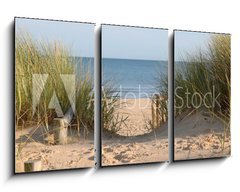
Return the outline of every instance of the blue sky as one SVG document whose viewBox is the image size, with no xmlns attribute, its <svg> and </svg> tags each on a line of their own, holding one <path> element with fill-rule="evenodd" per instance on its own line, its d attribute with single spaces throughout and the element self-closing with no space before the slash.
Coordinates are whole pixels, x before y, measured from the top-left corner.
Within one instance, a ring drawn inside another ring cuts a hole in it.
<svg viewBox="0 0 240 192">
<path fill-rule="evenodd" d="M 133 59 L 156 60 L 168 60 L 168 30 L 158 29 L 145 28 L 133 27 L 116 26 L 106 25 L 102 25 L 102 54 L 103 58 L 114 58 Z"/>
<path fill-rule="evenodd" d="M 195 53 L 201 49 L 203 50 L 207 48 L 208 43 L 210 39 L 213 34 L 209 33 L 199 32 L 181 31 L 175 31 L 174 35 L 175 51 L 175 60 L 177 61 L 181 61 L 186 55 L 186 53 L 190 54 L 194 54 Z"/>
<path fill-rule="evenodd" d="M 53 42 L 56 41 L 60 41 L 65 46 L 72 51 L 72 56 L 94 57 L 94 29 L 95 25 L 93 24 L 82 23 L 66 22 L 57 21 L 41 20 L 32 19 L 16 18 L 16 31 L 17 35 L 20 31 L 28 32 L 32 36 L 33 40 L 41 40 Z"/>
</svg>

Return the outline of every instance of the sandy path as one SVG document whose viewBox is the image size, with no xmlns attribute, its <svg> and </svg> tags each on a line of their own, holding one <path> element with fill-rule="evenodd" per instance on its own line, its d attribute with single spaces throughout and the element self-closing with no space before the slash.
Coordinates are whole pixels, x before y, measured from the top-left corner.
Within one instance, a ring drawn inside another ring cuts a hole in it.
<svg viewBox="0 0 240 192">
<path fill-rule="evenodd" d="M 131 99 L 121 100 L 122 104 L 121 108 L 116 112 L 118 112 L 125 116 L 128 115 L 129 117 L 126 123 L 128 126 L 122 126 L 122 129 L 117 133 L 121 136 L 110 136 L 106 133 L 103 133 L 102 150 L 102 165 L 105 166 L 121 165 L 126 164 L 135 164 L 142 163 L 159 162 L 168 161 L 168 150 L 167 127 L 167 123 L 162 127 L 153 131 L 149 129 L 148 122 L 151 118 L 151 99 L 139 99 L 135 100 Z"/>
<path fill-rule="evenodd" d="M 151 120 L 151 100 L 146 98 L 147 99 L 144 98 L 140 99 L 122 99 L 120 102 L 120 109 L 116 111 L 125 117 L 128 116 L 128 118 L 126 121 L 127 126 L 123 126 L 121 130 L 117 133 L 120 135 L 129 136 L 142 135 L 150 132 L 149 120 Z"/>
<path fill-rule="evenodd" d="M 126 164 L 151 163 L 149 162 L 160 162 L 167 161 L 168 159 L 168 141 L 167 139 L 163 139 L 158 141 L 159 140 L 144 142 L 138 142 L 138 141 L 126 143 L 117 142 L 114 145 L 112 141 L 109 141 L 109 143 L 104 143 L 103 146 L 102 153 L 103 151 L 102 160 L 102 165 L 105 166 L 119 165 Z"/>
</svg>

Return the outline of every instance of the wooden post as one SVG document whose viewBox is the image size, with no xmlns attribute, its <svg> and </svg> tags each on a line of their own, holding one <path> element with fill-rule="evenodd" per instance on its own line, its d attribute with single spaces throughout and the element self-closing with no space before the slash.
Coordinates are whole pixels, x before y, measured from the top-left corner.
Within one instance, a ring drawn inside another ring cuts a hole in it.
<svg viewBox="0 0 240 192">
<path fill-rule="evenodd" d="M 159 95 L 156 95 L 156 126 L 159 127 L 160 125 L 160 117 L 159 119 L 160 116 L 159 111 L 160 103 L 159 99 L 160 99 Z"/>
<path fill-rule="evenodd" d="M 27 172 L 41 171 L 42 170 L 41 165 L 41 160 L 39 159 L 35 159 L 37 160 L 29 160 L 25 162 L 24 163 L 24 171 Z"/>
<path fill-rule="evenodd" d="M 151 105 L 152 115 L 152 124 L 154 128 L 159 127 L 160 125 L 161 120 L 160 117 L 161 117 L 159 113 L 160 101 L 160 96 L 156 94 L 155 94 L 152 101 L 152 107 Z"/>
<path fill-rule="evenodd" d="M 152 114 L 152 125 L 154 129 L 155 127 L 155 101 L 154 100 L 156 99 L 153 98 L 151 106 Z"/>
<path fill-rule="evenodd" d="M 54 143 L 57 144 L 66 144 L 67 142 L 67 136 L 68 128 L 63 118 L 55 118 L 54 121 Z"/>
<path fill-rule="evenodd" d="M 57 144 L 67 144 L 68 128 L 69 125 L 73 117 L 73 112 L 71 107 L 64 116 L 64 117 L 59 118 L 55 118 L 54 121 L 54 143 Z"/>
</svg>

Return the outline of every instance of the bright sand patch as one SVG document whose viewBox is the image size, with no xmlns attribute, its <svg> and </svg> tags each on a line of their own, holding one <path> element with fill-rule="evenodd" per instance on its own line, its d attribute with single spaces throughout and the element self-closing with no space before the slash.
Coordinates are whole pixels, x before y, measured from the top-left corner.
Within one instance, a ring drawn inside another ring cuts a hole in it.
<svg viewBox="0 0 240 192">
<path fill-rule="evenodd" d="M 126 121 L 126 125 L 122 126 L 122 128 L 118 133 L 119 135 L 130 136 L 142 135 L 150 132 L 151 130 L 150 129 L 149 122 L 151 119 L 151 99 L 145 98 L 141 98 L 143 99 L 121 99 L 120 102 L 120 108 L 117 112 L 124 116 L 124 117 L 128 116 L 128 118 Z"/>
<path fill-rule="evenodd" d="M 47 138 L 44 134 L 44 130 L 40 128 L 36 129 L 37 128 L 29 128 L 25 129 L 16 131 L 16 143 L 15 147 L 16 151 L 15 159 L 16 165 L 15 171 L 19 173 L 20 172 L 24 172 L 24 162 L 30 160 L 34 160 L 38 159 L 42 161 L 41 162 L 42 171 L 52 170 L 67 169 L 77 168 L 92 167 L 94 166 L 94 144 L 92 138 L 88 139 L 81 139 L 84 137 L 77 137 L 74 131 L 69 131 L 69 138 L 68 140 L 69 144 L 63 145 L 52 145 L 48 143 Z"/>
<path fill-rule="evenodd" d="M 160 128 L 155 129 L 151 132 L 146 127 L 146 123 L 151 117 L 151 104 L 148 99 L 140 99 L 136 102 L 144 105 L 148 103 L 146 108 L 142 109 L 138 105 L 134 105 L 132 99 L 129 99 L 123 102 L 130 103 L 126 106 L 134 106 L 128 110 L 125 106 L 118 111 L 129 116 L 127 124 L 129 126 L 125 126 L 118 132 L 123 137 L 107 137 L 103 139 L 102 162 L 103 166 L 129 164 L 166 161 L 168 160 L 168 150 L 167 127 L 167 123 L 163 124 Z M 200 110 L 190 114 L 186 114 L 183 118 L 178 117 L 175 119 L 174 136 L 175 136 L 174 143 L 174 160 L 200 159 L 231 156 L 231 145 L 230 130 L 226 131 L 223 122 L 204 111 Z"/>
<path fill-rule="evenodd" d="M 154 162 L 160 162 L 168 160 L 168 150 L 167 127 L 167 123 L 160 128 L 155 130 L 150 129 L 149 121 L 151 120 L 151 100 L 149 99 L 142 98 L 137 100 L 131 99 L 121 100 L 121 107 L 117 112 L 124 116 L 129 116 L 126 122 L 126 126 L 124 125 L 118 133 L 121 136 L 117 137 L 106 137 L 105 138 L 103 134 L 102 151 L 102 162 L 103 166 L 109 166 L 127 164 L 147 163 Z"/>
<path fill-rule="evenodd" d="M 174 137 L 175 135 L 174 158 L 175 160 L 198 159 L 206 158 L 223 157 L 230 156 L 231 152 L 231 147 L 230 130 L 226 130 L 223 123 L 218 119 L 210 115 L 204 111 L 199 111 L 183 118 L 176 118 L 175 122 Z"/>
</svg>

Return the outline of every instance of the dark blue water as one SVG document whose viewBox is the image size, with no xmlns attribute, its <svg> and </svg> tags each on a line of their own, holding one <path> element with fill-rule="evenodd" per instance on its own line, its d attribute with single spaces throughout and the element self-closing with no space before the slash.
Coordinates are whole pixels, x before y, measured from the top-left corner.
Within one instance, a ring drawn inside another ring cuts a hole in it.
<svg viewBox="0 0 240 192">
<path fill-rule="evenodd" d="M 114 86 L 118 95 L 122 98 L 147 98 L 152 96 L 156 91 L 156 86 L 157 80 L 162 73 L 167 74 L 168 66 L 167 61 L 140 60 L 118 59 L 102 59 L 102 81 L 103 89 L 106 82 L 111 81 Z"/>
</svg>

